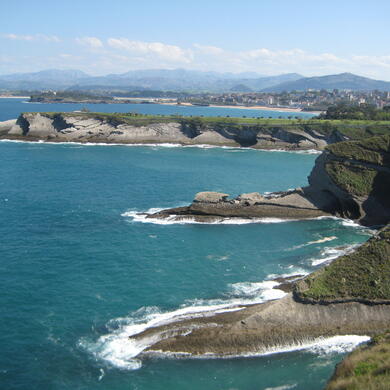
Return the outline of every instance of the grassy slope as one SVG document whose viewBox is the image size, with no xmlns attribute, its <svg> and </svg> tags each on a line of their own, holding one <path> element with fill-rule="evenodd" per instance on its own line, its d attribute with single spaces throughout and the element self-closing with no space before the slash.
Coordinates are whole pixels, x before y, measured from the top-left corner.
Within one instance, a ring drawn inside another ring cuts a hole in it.
<svg viewBox="0 0 390 390">
<path fill-rule="evenodd" d="M 295 287 L 295 296 L 299 299 L 314 302 L 338 300 L 360 300 L 367 301 L 390 300 L 390 224 L 382 230 L 378 236 L 372 238 L 352 253 L 338 258 L 329 265 L 314 273 L 298 283 Z"/>
<path fill-rule="evenodd" d="M 361 347 L 353 352 L 338 365 L 334 374 L 327 386 L 325 390 L 386 390 L 390 389 L 390 331 L 382 335 L 376 336 L 368 346 Z"/>
<path fill-rule="evenodd" d="M 387 194 L 390 188 L 390 173 L 379 168 L 390 168 L 390 135 L 385 135 L 367 138 L 363 140 L 343 142 L 328 145 L 326 149 L 337 159 L 335 160 L 330 159 L 326 164 L 326 168 L 327 172 L 335 184 L 344 190 L 356 196 L 365 196 L 372 195 L 382 197 L 383 194 Z M 370 164 L 369 167 L 364 164 Z"/>
<path fill-rule="evenodd" d="M 326 148 L 333 154 L 338 157 L 344 158 L 381 165 L 388 163 L 388 153 L 390 153 L 390 134 L 387 135 L 374 137 L 356 142 L 353 141 L 338 143 L 330 145 Z"/>
</svg>

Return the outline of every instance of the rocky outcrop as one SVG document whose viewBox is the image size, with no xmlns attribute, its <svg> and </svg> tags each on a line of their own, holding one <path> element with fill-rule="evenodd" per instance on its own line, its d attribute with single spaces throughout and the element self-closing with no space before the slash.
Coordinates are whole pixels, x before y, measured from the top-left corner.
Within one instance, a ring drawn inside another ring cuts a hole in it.
<svg viewBox="0 0 390 390">
<path fill-rule="evenodd" d="M 315 149 L 322 150 L 331 139 L 333 135 L 324 135 L 310 129 L 297 126 L 290 126 L 262 124 L 238 124 L 226 118 L 219 121 L 206 122 L 196 118 L 171 118 L 145 117 L 144 121 L 133 117 L 110 114 L 93 114 L 81 113 L 59 113 L 55 114 L 25 113 L 10 125 L 10 121 L 0 123 L 0 137 L 5 138 L 32 140 L 41 140 L 55 142 L 84 142 L 121 143 L 125 144 L 138 143 L 179 143 L 185 145 L 192 145 L 207 144 L 221 146 L 239 146 L 263 149 L 287 149 L 298 150 Z"/>
<path fill-rule="evenodd" d="M 390 219 L 390 135 L 368 138 L 361 141 L 353 141 L 338 143 L 328 146 L 323 154 L 318 158 L 309 178 L 310 187 L 315 190 L 317 199 L 322 199 L 335 214 L 355 220 L 367 226 L 386 224 Z"/>
<path fill-rule="evenodd" d="M 301 189 L 291 191 L 271 194 L 271 196 L 264 196 L 258 193 L 242 194 L 235 198 L 230 199 L 228 194 L 213 192 L 203 192 L 196 194 L 195 198 L 190 206 L 164 210 L 154 214 L 148 215 L 147 218 L 158 218 L 162 219 L 167 218 L 180 221 L 187 219 L 194 220 L 198 222 L 216 222 L 224 219 L 241 218 L 251 219 L 274 218 L 292 219 L 311 218 L 330 215 L 328 212 L 320 209 L 310 199 L 310 194 Z"/>
<path fill-rule="evenodd" d="M 324 152 L 317 159 L 314 167 L 309 177 L 309 186 L 291 191 L 274 193 L 264 196 L 258 193 L 244 194 L 232 199 L 225 194 L 206 192 L 198 194 L 190 206 L 165 210 L 147 217 L 150 218 L 167 218 L 182 220 L 187 218 L 202 222 L 215 221 L 225 218 L 271 218 L 294 219 L 312 218 L 320 216 L 334 215 L 355 220 L 367 226 L 386 224 L 390 219 L 390 136 L 378 136 L 359 141 L 351 141 L 338 143 L 328 146 Z"/>
<path fill-rule="evenodd" d="M 388 305 L 369 306 L 355 302 L 325 305 L 309 305 L 297 302 L 289 294 L 281 299 L 247 307 L 237 311 L 189 319 L 149 329 L 131 338 L 141 343 L 145 339 L 157 340 L 145 352 L 154 351 L 176 353 L 186 353 L 194 355 L 212 354 L 220 356 L 260 353 L 265 353 L 284 346 L 308 342 L 320 337 L 328 336 L 353 334 L 362 335 L 370 335 L 387 330 L 390 319 L 390 309 Z"/>
<path fill-rule="evenodd" d="M 297 281 L 292 281 L 294 293 L 289 293 L 283 298 L 256 305 L 240 306 L 224 313 L 194 313 L 191 318 L 182 319 L 175 322 L 150 328 L 129 338 L 135 342 L 147 346 L 143 353 L 168 352 L 176 354 L 209 355 L 223 356 L 259 353 L 265 353 L 287 345 L 295 345 L 310 342 L 320 337 L 327 337 L 337 335 L 373 335 L 387 330 L 390 322 L 390 259 L 389 228 L 385 228 L 356 251 L 340 258 L 328 266 L 321 272 L 315 273 Z M 284 285 L 286 280 L 280 280 Z"/>
</svg>

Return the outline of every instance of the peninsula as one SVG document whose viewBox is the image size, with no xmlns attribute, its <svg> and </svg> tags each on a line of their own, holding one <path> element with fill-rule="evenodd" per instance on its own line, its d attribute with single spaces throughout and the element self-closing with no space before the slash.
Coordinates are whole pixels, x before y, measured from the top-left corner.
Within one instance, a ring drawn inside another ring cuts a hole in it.
<svg viewBox="0 0 390 390">
<path fill-rule="evenodd" d="M 0 122 L 0 138 L 29 141 L 72 142 L 88 143 L 148 144 L 172 143 L 184 145 L 206 145 L 237 147 L 249 147 L 261 149 L 308 150 L 323 150 L 326 145 L 349 139 L 360 139 L 372 135 L 388 134 L 390 127 L 390 122 L 379 120 L 351 120 L 313 119 L 307 120 L 289 119 L 238 118 L 166 116 L 156 115 L 142 115 L 133 113 L 123 114 L 117 113 L 113 114 L 81 112 L 72 112 L 68 113 L 23 113 L 17 119 Z"/>
</svg>

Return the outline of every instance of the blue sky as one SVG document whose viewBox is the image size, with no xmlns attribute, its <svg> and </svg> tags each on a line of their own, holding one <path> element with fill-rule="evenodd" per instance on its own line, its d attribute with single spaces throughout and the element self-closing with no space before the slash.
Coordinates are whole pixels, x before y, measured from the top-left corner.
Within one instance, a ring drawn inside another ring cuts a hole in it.
<svg viewBox="0 0 390 390">
<path fill-rule="evenodd" d="M 74 1 L 42 0 L 27 0 L 12 1 L 2 0 L 0 4 L 0 74 L 36 71 L 49 68 L 79 69 L 94 75 L 125 72 L 134 69 L 163 68 L 180 68 L 234 72 L 253 71 L 263 74 L 273 74 L 295 72 L 310 76 L 348 71 L 375 78 L 390 80 L 390 59 L 389 30 L 390 0 L 346 0 L 308 1 L 304 0 L 242 1 L 199 0 L 192 2 L 167 0 L 163 1 L 85 0 Z"/>
</svg>

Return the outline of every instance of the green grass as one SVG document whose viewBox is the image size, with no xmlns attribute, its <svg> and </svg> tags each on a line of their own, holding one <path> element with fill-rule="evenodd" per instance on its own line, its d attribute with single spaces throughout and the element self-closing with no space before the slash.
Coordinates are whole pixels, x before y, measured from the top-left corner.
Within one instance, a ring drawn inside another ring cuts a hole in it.
<svg viewBox="0 0 390 390">
<path fill-rule="evenodd" d="M 332 144 L 327 146 L 327 149 L 334 155 L 338 157 L 351 159 L 359 161 L 371 163 L 379 165 L 384 165 L 388 163 L 390 151 L 390 135 L 371 137 L 357 142 L 351 141 Z"/>
<path fill-rule="evenodd" d="M 351 139 L 357 140 L 366 138 L 375 135 L 390 134 L 390 121 L 347 120 L 338 120 L 300 119 L 277 118 L 273 119 L 268 118 L 230 117 L 193 117 L 174 115 L 146 115 L 135 113 L 95 113 L 91 112 L 69 113 L 47 113 L 40 114 L 50 117 L 57 115 L 61 115 L 64 117 L 73 116 L 98 119 L 115 125 L 124 124 L 135 126 L 144 126 L 156 123 L 169 123 L 174 122 L 196 127 L 197 126 L 222 126 L 225 128 L 245 129 L 249 127 L 260 129 L 265 132 L 276 128 L 280 128 L 286 131 L 313 131 L 326 136 L 330 136 L 333 134 L 340 133 Z"/>
<path fill-rule="evenodd" d="M 300 300 L 313 302 L 339 300 L 352 300 L 363 301 L 390 300 L 390 224 L 378 236 L 372 238 L 352 253 L 341 257 L 335 260 L 329 265 L 314 273 L 296 284 L 294 294 Z"/>
<path fill-rule="evenodd" d="M 368 196 L 373 190 L 376 177 L 378 173 L 376 169 L 370 169 L 365 167 L 352 165 L 346 165 L 345 163 L 336 161 L 331 161 L 326 163 L 326 171 L 336 185 L 345 191 L 353 195 L 360 196 Z"/>
<path fill-rule="evenodd" d="M 377 336 L 367 345 L 358 348 L 348 356 L 337 366 L 334 374 L 328 384 L 325 390 L 386 390 L 390 389 L 390 331 Z"/>
<path fill-rule="evenodd" d="M 390 135 L 385 135 L 367 138 L 363 140 L 341 142 L 329 145 L 325 148 L 331 153 L 328 160 L 325 165 L 325 169 L 332 180 L 338 187 L 351 194 L 357 196 L 365 196 L 372 195 L 380 199 L 384 205 L 390 203 L 389 189 L 390 187 L 390 172 L 380 168 L 390 168 Z"/>
</svg>

